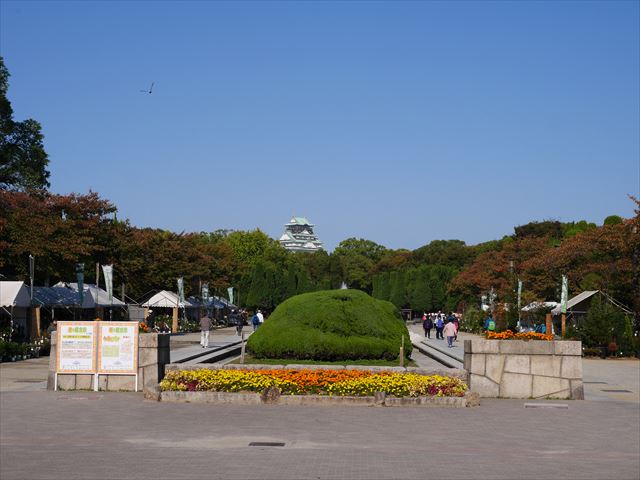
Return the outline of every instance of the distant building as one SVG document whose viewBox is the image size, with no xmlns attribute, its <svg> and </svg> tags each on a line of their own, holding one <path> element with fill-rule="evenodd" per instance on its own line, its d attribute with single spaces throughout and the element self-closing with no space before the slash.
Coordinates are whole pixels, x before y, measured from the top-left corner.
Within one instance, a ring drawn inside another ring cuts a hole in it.
<svg viewBox="0 0 640 480">
<path fill-rule="evenodd" d="M 323 249 L 321 242 L 314 233 L 313 229 L 314 225 L 309 222 L 305 217 L 292 217 L 289 223 L 285 224 L 285 231 L 279 239 L 279 241 L 284 248 L 291 251 L 300 252 L 315 252 Z"/>
</svg>

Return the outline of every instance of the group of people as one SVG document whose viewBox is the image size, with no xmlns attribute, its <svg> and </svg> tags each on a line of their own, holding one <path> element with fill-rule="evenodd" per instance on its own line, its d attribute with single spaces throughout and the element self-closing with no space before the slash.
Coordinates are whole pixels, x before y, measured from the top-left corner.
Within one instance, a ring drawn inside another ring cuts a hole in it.
<svg viewBox="0 0 640 480">
<path fill-rule="evenodd" d="M 457 333 L 459 328 L 460 320 L 459 315 L 452 312 L 446 315 L 440 311 L 436 313 L 424 313 L 422 317 L 423 328 L 425 332 L 425 337 L 431 338 L 431 330 L 435 328 L 436 332 L 436 339 L 441 339 L 442 341 L 446 335 L 447 338 L 448 348 L 454 347 L 454 342 L 457 341 Z"/>
<path fill-rule="evenodd" d="M 233 309 L 228 318 L 228 324 L 236 327 L 236 335 L 241 336 L 243 328 L 247 323 L 247 312 L 243 309 L 237 310 Z M 201 336 L 200 345 L 204 348 L 208 348 L 209 342 L 209 337 L 211 326 L 211 320 L 206 313 L 200 320 Z M 252 323 L 254 332 L 264 321 L 264 317 L 262 312 L 258 308 L 252 318 Z"/>
</svg>

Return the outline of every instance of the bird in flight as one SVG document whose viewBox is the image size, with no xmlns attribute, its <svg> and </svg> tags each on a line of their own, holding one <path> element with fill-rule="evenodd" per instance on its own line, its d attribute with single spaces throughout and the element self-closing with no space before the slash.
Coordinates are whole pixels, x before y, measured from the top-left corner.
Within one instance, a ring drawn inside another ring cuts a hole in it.
<svg viewBox="0 0 640 480">
<path fill-rule="evenodd" d="M 153 81 L 149 89 L 150 90 L 140 90 L 141 93 L 145 93 L 152 94 L 153 86 L 154 86 L 154 82 Z"/>
</svg>

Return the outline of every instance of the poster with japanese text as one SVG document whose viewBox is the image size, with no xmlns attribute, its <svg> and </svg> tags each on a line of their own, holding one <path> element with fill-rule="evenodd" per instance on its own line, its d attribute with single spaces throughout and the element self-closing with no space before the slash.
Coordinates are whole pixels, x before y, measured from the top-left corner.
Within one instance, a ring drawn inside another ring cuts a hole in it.
<svg viewBox="0 0 640 480">
<path fill-rule="evenodd" d="M 98 324 L 96 322 L 64 321 L 59 321 L 57 328 L 57 373 L 95 373 L 96 369 L 96 349 Z"/>
<path fill-rule="evenodd" d="M 98 369 L 99 374 L 117 373 L 126 374 L 137 374 L 138 345 L 138 322 L 100 322 L 99 330 Z"/>
</svg>

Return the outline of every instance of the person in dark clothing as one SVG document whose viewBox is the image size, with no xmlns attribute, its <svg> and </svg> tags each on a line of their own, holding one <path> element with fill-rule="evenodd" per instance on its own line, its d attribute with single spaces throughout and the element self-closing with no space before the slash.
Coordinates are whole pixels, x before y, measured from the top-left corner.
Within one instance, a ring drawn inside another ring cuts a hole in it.
<svg viewBox="0 0 640 480">
<path fill-rule="evenodd" d="M 423 328 L 425 332 L 425 337 L 429 338 L 430 340 L 430 333 L 433 327 L 433 322 L 429 315 L 425 314 L 424 316 L 423 314 Z"/>
<path fill-rule="evenodd" d="M 436 339 L 444 339 L 443 333 L 444 325 L 444 315 L 440 313 L 437 316 L 435 325 L 436 329 Z"/>
<path fill-rule="evenodd" d="M 233 310 L 229 317 L 230 323 L 230 324 L 235 326 L 236 328 L 237 335 L 239 336 L 241 335 L 244 324 L 244 320 L 240 314 L 235 310 Z"/>
</svg>

